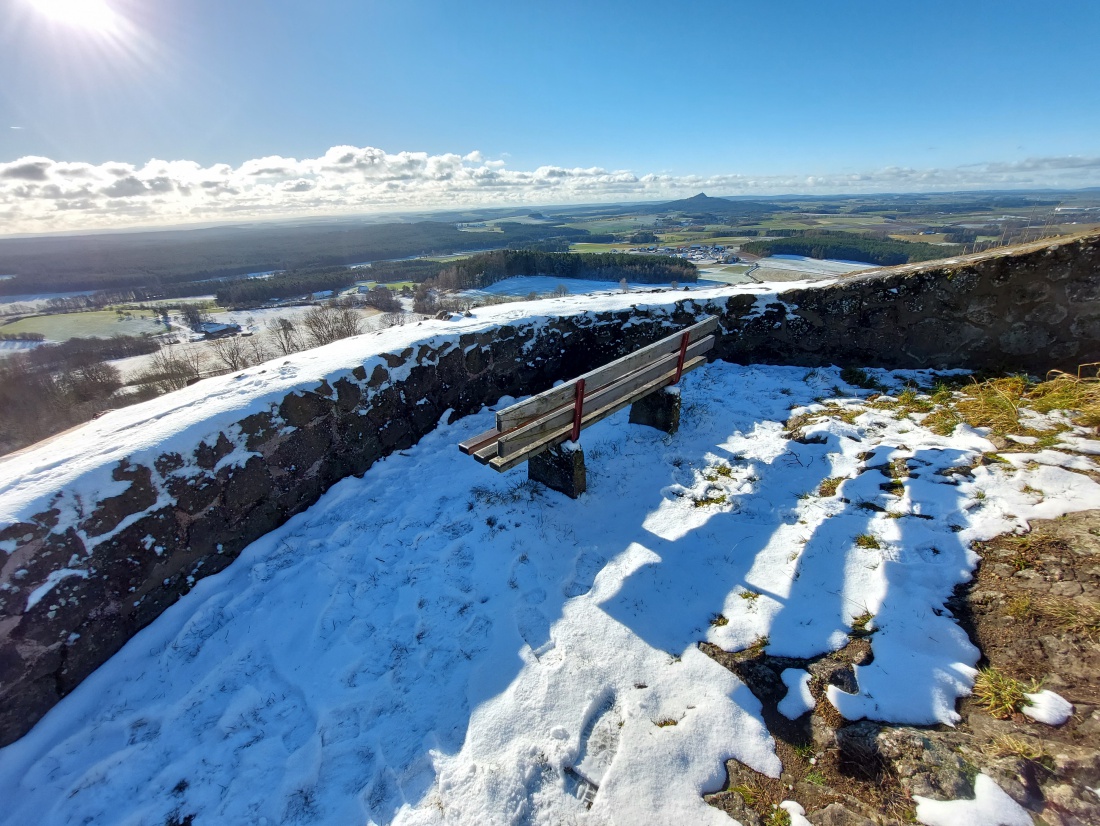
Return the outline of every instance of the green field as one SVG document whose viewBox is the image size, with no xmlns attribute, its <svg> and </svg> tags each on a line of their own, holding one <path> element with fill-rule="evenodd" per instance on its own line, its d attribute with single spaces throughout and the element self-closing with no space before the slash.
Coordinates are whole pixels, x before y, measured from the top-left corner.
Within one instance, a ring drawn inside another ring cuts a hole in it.
<svg viewBox="0 0 1100 826">
<path fill-rule="evenodd" d="M 609 253 L 616 249 L 619 252 L 624 252 L 632 246 L 626 243 L 608 244 L 582 243 L 575 243 L 570 245 L 570 252 L 579 253 Z"/>
<path fill-rule="evenodd" d="M 360 285 L 372 289 L 377 286 L 383 286 L 394 292 L 399 292 L 402 288 L 407 287 L 412 290 L 416 289 L 417 283 L 412 281 L 384 282 L 373 281 L 361 281 L 356 283 L 355 287 L 343 292 L 343 294 L 355 293 Z"/>
<path fill-rule="evenodd" d="M 594 234 L 619 233 L 627 233 L 642 229 L 650 229 L 653 225 L 656 218 L 648 216 L 617 216 L 613 218 L 582 220 L 562 224 L 566 227 L 586 230 Z"/>
<path fill-rule="evenodd" d="M 0 332 L 11 333 L 41 333 L 51 340 L 61 341 L 77 337 L 109 337 L 113 335 L 139 336 L 145 333 L 162 333 L 167 330 L 163 324 L 153 320 L 152 313 L 146 313 L 143 320 L 141 311 L 134 311 L 130 317 L 119 318 L 115 311 L 91 311 L 85 312 L 29 317 L 0 327 Z"/>
<path fill-rule="evenodd" d="M 740 244 L 753 238 L 746 236 L 729 235 L 725 236 L 711 237 L 704 233 L 670 233 L 660 235 L 661 240 L 660 245 L 667 246 L 689 246 L 693 244 L 704 244 L 708 246 L 719 245 L 727 246 Z"/>
</svg>

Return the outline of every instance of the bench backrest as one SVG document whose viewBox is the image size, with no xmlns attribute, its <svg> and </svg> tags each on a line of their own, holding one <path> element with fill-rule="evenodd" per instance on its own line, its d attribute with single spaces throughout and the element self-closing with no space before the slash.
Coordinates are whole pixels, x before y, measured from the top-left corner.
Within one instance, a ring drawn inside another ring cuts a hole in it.
<svg viewBox="0 0 1100 826">
<path fill-rule="evenodd" d="M 580 430 L 603 419 L 629 404 L 679 380 L 681 374 L 697 368 L 706 362 L 705 355 L 714 345 L 718 321 L 716 317 L 708 318 L 655 343 L 565 383 L 498 412 L 496 428 L 468 439 L 459 445 L 459 449 L 499 471 L 507 470 L 548 448 L 578 434 Z"/>
<path fill-rule="evenodd" d="M 689 352 L 695 353 L 691 347 L 716 331 L 718 326 L 718 317 L 711 316 L 666 338 L 645 347 L 572 380 L 497 412 L 496 417 L 497 429 L 503 432 L 509 430 L 567 405 L 572 407 L 576 393 L 575 386 L 580 380 L 584 380 L 586 398 L 634 372 L 662 362 L 669 356 L 679 356 L 683 335 L 687 335 Z"/>
</svg>

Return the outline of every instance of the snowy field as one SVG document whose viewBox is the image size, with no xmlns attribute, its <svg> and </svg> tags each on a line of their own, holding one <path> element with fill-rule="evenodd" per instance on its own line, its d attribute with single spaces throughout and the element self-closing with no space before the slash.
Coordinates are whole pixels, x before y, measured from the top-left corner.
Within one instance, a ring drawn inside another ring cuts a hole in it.
<svg viewBox="0 0 1100 826">
<path fill-rule="evenodd" d="M 818 259 L 794 255 L 776 255 L 760 259 L 758 263 L 760 267 L 772 270 L 787 270 L 800 273 L 817 274 L 840 275 L 856 271 L 875 268 L 876 265 L 865 263 L 841 260 L 823 259 Z"/>
<path fill-rule="evenodd" d="M 284 318 L 301 327 L 302 317 L 312 308 L 308 306 L 291 306 L 217 312 L 212 315 L 213 320 L 220 323 L 231 323 L 241 325 L 242 331 L 252 333 L 267 352 L 273 354 L 278 352 L 277 344 L 265 325 L 279 318 Z M 109 362 L 119 370 L 124 383 L 134 381 L 150 368 L 157 353 L 153 353 L 114 360 Z M 203 353 L 210 366 L 217 366 L 214 344 L 210 341 L 201 339 L 188 344 Z M 361 309 L 363 332 L 370 332 L 378 328 L 381 320 L 379 312 L 371 309 Z M 174 317 L 175 329 L 179 332 L 178 343 L 188 343 L 192 333 L 178 318 Z"/>
<path fill-rule="evenodd" d="M 17 340 L 0 340 L 0 359 L 15 354 L 28 351 L 40 345 L 40 342 Z"/>
<path fill-rule="evenodd" d="M 618 282 L 579 279 L 559 278 L 548 276 L 516 276 L 496 283 L 482 289 L 465 291 L 462 295 L 474 298 L 498 295 L 521 297 L 534 293 L 542 295 L 552 293 L 560 286 L 564 286 L 571 295 L 621 291 Z M 628 283 L 629 289 L 640 291 L 671 287 L 671 283 L 655 284 L 644 284 Z M 709 282 L 701 278 L 699 282 L 691 284 L 682 284 L 692 289 L 717 286 L 715 282 Z"/>
<path fill-rule="evenodd" d="M 491 410 L 439 428 L 416 445 L 335 486 L 314 507 L 249 547 L 229 569 L 203 581 L 65 699 L 24 739 L 0 751 L 0 824 L 195 823 L 602 824 L 730 824 L 700 796 L 723 786 L 727 757 L 774 776 L 780 767 L 756 699 L 736 677 L 697 650 L 702 639 L 732 650 L 763 643 L 769 653 L 805 657 L 842 647 L 856 617 L 870 612 L 874 660 L 856 670 L 859 694 L 830 689 L 829 699 L 844 715 L 922 724 L 954 722 L 956 698 L 969 692 L 978 654 L 943 606 L 955 585 L 968 579 L 976 560 L 967 543 L 1071 510 L 1100 506 L 1100 486 L 1068 468 L 1096 469 L 1091 459 L 1052 450 L 974 468 L 971 477 L 948 470 L 974 463 L 994 445 L 966 425 L 944 438 L 886 410 L 869 409 L 846 423 L 836 417 L 806 426 L 807 443 L 790 441 L 781 424 L 839 384 L 848 407 L 867 392 L 844 386 L 837 370 L 712 364 L 685 378 L 683 427 L 674 437 L 627 423 L 626 410 L 583 433 L 590 491 L 576 501 L 527 484 L 523 467 L 500 476 L 457 452 L 456 443 L 492 425 Z M 896 459 L 911 469 L 898 496 L 883 489 Z M 845 478 L 834 496 L 813 495 L 832 476 Z M 871 371 L 888 385 L 918 374 Z"/>
<path fill-rule="evenodd" d="M 6 295 L 0 296 L 0 315 L 34 312 L 43 308 L 50 300 L 90 295 L 95 291 L 77 291 L 75 292 L 41 293 L 35 294 Z"/>
</svg>

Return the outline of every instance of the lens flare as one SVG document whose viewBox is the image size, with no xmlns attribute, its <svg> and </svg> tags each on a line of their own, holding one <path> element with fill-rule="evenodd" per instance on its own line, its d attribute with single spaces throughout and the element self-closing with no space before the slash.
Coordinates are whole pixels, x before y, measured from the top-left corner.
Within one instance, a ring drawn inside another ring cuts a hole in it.
<svg viewBox="0 0 1100 826">
<path fill-rule="evenodd" d="M 118 17 L 105 0 L 30 0 L 31 5 L 41 14 L 52 20 L 81 29 L 97 32 L 108 32 L 117 25 Z"/>
</svg>

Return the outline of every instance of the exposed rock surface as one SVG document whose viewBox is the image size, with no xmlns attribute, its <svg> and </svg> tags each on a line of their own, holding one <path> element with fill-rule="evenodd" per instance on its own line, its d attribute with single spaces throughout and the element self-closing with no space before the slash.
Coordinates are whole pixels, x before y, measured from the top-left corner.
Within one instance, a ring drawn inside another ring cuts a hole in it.
<svg viewBox="0 0 1100 826">
<path fill-rule="evenodd" d="M 767 778 L 734 761 L 728 761 L 728 790 L 707 797 L 711 803 L 745 824 L 761 823 L 772 803 L 787 798 L 800 802 L 814 826 L 911 823 L 914 795 L 942 800 L 972 798 L 974 777 L 984 772 L 1034 817 L 1036 823 L 1052 826 L 1090 826 L 1100 819 L 1100 755 L 1100 510 L 1034 523 L 1032 533 L 1022 537 L 1007 535 L 980 546 L 983 561 L 973 582 L 957 591 L 950 608 L 983 652 L 982 667 L 991 666 L 1019 680 L 1039 680 L 1074 704 L 1074 715 L 1064 725 L 1052 728 L 1017 713 L 999 720 L 972 697 L 960 703 L 961 722 L 956 728 L 892 726 L 872 721 L 845 722 L 822 696 L 824 685 L 846 674 L 847 664 L 864 655 L 865 639 L 855 639 L 843 650 L 811 662 L 741 653 L 732 655 L 705 644 L 703 650 L 741 676 L 763 702 L 765 719 L 776 738 L 785 773 L 777 780 Z M 792 722 L 775 711 L 786 690 L 778 675 L 788 667 L 806 667 L 815 676 L 810 687 L 818 702 L 814 712 Z M 1080 585 L 1071 597 L 1058 596 L 1060 582 Z"/>
</svg>

